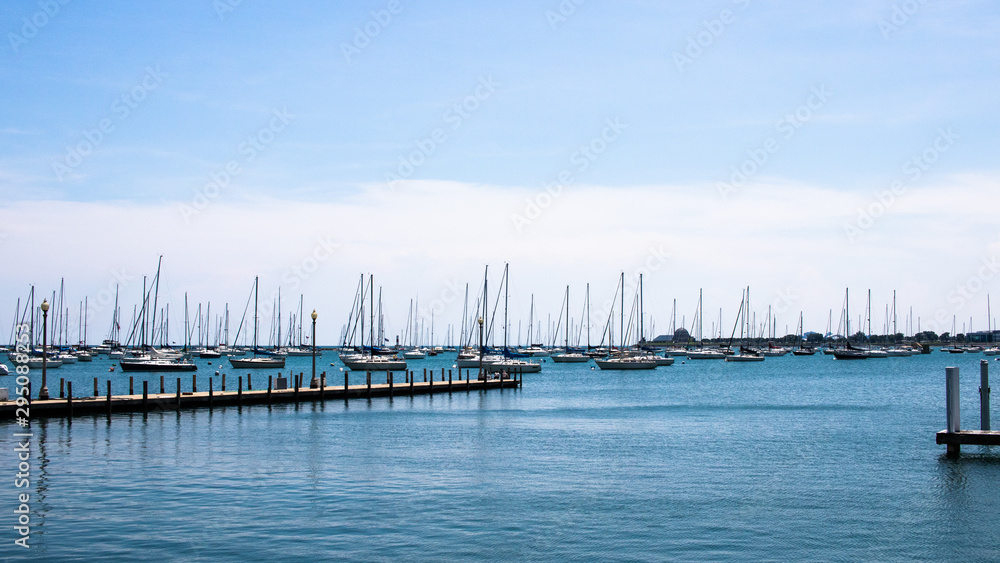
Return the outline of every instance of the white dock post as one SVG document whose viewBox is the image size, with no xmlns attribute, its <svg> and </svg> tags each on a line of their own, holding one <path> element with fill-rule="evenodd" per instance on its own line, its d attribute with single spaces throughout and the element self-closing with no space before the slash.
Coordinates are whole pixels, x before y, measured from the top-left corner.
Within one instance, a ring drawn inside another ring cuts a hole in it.
<svg viewBox="0 0 1000 563">
<path fill-rule="evenodd" d="M 949 433 L 960 432 L 959 382 L 959 367 L 946 367 L 946 415 L 947 421 L 946 428 Z"/>
<path fill-rule="evenodd" d="M 983 359 L 980 364 L 981 368 L 981 384 L 980 388 L 981 410 L 981 430 L 987 431 L 991 430 L 990 415 L 990 393 L 988 368 L 989 364 L 988 360 Z"/>
<path fill-rule="evenodd" d="M 956 433 L 960 431 L 959 384 L 959 367 L 946 367 L 946 416 L 947 420 L 946 429 L 948 433 Z M 950 456 L 955 456 L 960 454 L 960 445 L 957 443 L 949 443 L 947 446 L 947 454 Z"/>
</svg>

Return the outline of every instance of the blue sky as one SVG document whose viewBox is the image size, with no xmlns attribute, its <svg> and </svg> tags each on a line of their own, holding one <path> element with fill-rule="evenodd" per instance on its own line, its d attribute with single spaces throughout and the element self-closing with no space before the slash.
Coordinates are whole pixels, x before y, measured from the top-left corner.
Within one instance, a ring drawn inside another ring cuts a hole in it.
<svg viewBox="0 0 1000 563">
<path fill-rule="evenodd" d="M 483 265 L 510 262 L 522 309 L 534 292 L 539 309 L 556 314 L 566 283 L 580 291 L 588 281 L 608 298 L 620 271 L 637 272 L 658 252 L 671 255 L 647 275 L 648 311 L 664 327 L 674 297 L 690 319 L 700 287 L 706 288 L 706 309 L 736 310 L 742 285 L 758 286 L 758 306 L 786 301 L 779 324 L 793 325 L 801 309 L 808 329 L 823 330 L 831 307 L 836 318 L 845 285 L 884 306 L 894 288 L 925 319 L 983 319 L 994 271 L 980 271 L 1000 250 L 996 221 L 999 39 L 997 7 L 988 2 L 843 2 L 832 5 L 727 1 L 693 3 L 562 1 L 478 5 L 458 2 L 179 2 L 158 4 L 53 2 L 8 2 L 0 18 L 5 43 L 0 51 L 0 250 L 7 264 L 23 263 L 47 248 L 44 263 L 0 273 L 0 321 L 8 325 L 14 302 L 32 284 L 51 289 L 65 276 L 74 301 L 101 291 L 122 270 L 150 274 L 160 253 L 174 281 L 172 303 L 189 290 L 195 301 L 240 302 L 256 273 L 268 291 L 304 292 L 307 301 L 336 319 L 320 331 L 335 340 L 361 271 L 381 277 L 397 326 L 412 296 L 440 297 L 453 282 L 479 284 Z M 338 246 L 310 272 L 287 274 L 297 267 L 334 239 Z M 460 323 L 461 304 L 440 302 L 441 323 Z"/>
</svg>

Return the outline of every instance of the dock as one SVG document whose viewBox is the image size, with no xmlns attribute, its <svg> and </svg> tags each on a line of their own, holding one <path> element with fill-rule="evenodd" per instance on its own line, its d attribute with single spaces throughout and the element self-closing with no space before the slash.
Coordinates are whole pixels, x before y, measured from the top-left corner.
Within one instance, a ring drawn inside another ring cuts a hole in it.
<svg viewBox="0 0 1000 563">
<path fill-rule="evenodd" d="M 1000 431 L 991 430 L 990 409 L 989 362 L 981 359 L 980 366 L 980 412 L 981 430 L 961 430 L 960 425 L 960 406 L 959 367 L 946 367 L 946 428 L 936 433 L 936 443 L 940 445 L 947 445 L 947 456 L 959 456 L 961 449 L 961 445 L 970 445 L 989 446 L 1000 445 Z"/>
<path fill-rule="evenodd" d="M 0 419 L 9 420 L 24 416 L 25 408 L 30 409 L 30 418 L 55 417 L 72 417 L 82 415 L 109 415 L 119 413 L 143 413 L 229 406 L 260 405 L 340 400 L 344 401 L 385 397 L 406 397 L 420 395 L 462 393 L 520 388 L 523 382 L 520 374 L 511 374 L 502 378 L 470 378 L 452 380 L 450 372 L 447 380 L 434 381 L 433 372 L 429 380 L 416 381 L 412 374 L 402 382 L 396 382 L 390 373 L 384 383 L 372 383 L 371 372 L 367 372 L 365 384 L 348 385 L 346 379 L 344 385 L 332 386 L 326 384 L 325 377 L 318 379 L 316 387 L 304 386 L 302 375 L 293 377 L 292 386 L 286 388 L 287 379 L 268 377 L 267 389 L 244 389 L 242 376 L 236 390 L 215 390 L 213 378 L 209 378 L 209 389 L 205 391 L 182 391 L 179 378 L 176 392 L 149 393 L 149 380 L 142 381 L 142 392 L 124 395 L 111 395 L 109 380 L 106 394 L 74 398 L 70 385 L 68 396 L 44 400 L 34 399 L 26 406 L 19 406 L 13 401 L 0 401 Z"/>
</svg>

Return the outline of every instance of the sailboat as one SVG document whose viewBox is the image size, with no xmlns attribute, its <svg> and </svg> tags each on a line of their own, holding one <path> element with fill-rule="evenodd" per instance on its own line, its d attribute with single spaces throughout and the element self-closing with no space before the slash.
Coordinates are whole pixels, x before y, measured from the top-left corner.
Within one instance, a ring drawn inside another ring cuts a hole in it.
<svg viewBox="0 0 1000 563">
<path fill-rule="evenodd" d="M 285 364 L 285 357 L 272 355 L 261 357 L 257 355 L 259 351 L 258 346 L 258 299 L 259 277 L 255 277 L 254 288 L 254 325 L 253 348 L 253 357 L 249 358 L 239 358 L 229 357 L 229 361 L 233 368 L 244 369 L 271 368 L 283 368 Z"/>
<path fill-rule="evenodd" d="M 603 359 L 599 359 L 595 358 L 595 362 L 601 370 L 629 370 L 654 369 L 657 365 L 657 360 L 650 358 L 631 356 L 627 355 L 625 349 L 625 338 L 626 330 L 624 324 L 624 272 L 622 272 L 620 284 L 621 294 L 620 323 L 620 345 L 617 355 L 613 355 Z M 609 341 L 609 345 L 613 345 L 613 336 L 611 332 L 613 313 L 613 308 L 609 315 L 608 331 Z"/>
<path fill-rule="evenodd" d="M 407 369 L 407 361 L 385 355 L 377 354 L 375 344 L 374 300 L 373 275 L 370 275 L 369 283 L 370 301 L 369 307 L 370 321 L 370 327 L 368 355 L 365 355 L 366 349 L 364 345 L 364 300 L 366 292 L 364 288 L 364 281 L 362 275 L 360 290 L 360 306 L 358 315 L 361 325 L 361 354 L 340 353 L 340 359 L 348 369 L 359 371 L 403 371 Z"/>
<path fill-rule="evenodd" d="M 142 334 L 142 348 L 144 353 L 127 357 L 123 357 L 119 360 L 122 371 L 151 371 L 160 372 L 193 371 L 197 369 L 195 363 L 185 360 L 183 355 L 172 352 L 164 352 L 153 347 L 152 343 L 155 339 L 154 330 L 150 329 L 150 346 L 146 346 L 145 337 L 146 319 L 149 302 L 149 295 L 146 290 L 144 282 L 143 295 L 143 308 L 141 315 L 143 327 Z M 155 328 L 155 320 L 156 304 L 158 297 L 158 288 L 162 256 L 160 256 L 154 283 L 155 290 L 149 289 L 154 292 L 151 325 Z M 165 325 L 161 334 L 165 340 L 166 332 Z"/>
<path fill-rule="evenodd" d="M 723 359 L 727 356 L 721 349 L 705 349 L 703 345 L 703 290 L 700 289 L 698 307 L 694 324 L 696 331 L 696 338 L 699 344 L 698 349 L 690 349 L 683 351 L 681 355 L 687 355 L 688 359 L 696 360 Z"/>
<path fill-rule="evenodd" d="M 886 352 L 887 356 L 892 357 L 908 357 L 914 355 L 915 351 L 911 348 L 907 347 L 900 347 L 895 345 L 892 347 L 887 349 Z M 892 316 L 893 318 L 893 328 L 894 340 L 897 333 L 896 292 L 894 289 L 893 296 Z"/>
<path fill-rule="evenodd" d="M 846 341 L 845 348 L 839 349 L 833 351 L 834 358 L 838 360 L 856 360 L 869 359 L 870 356 L 866 350 L 853 347 L 850 342 L 850 335 L 849 294 L 849 288 L 845 290 L 845 304 L 844 308 L 845 316 L 845 333 Z"/>
<path fill-rule="evenodd" d="M 797 335 L 798 336 L 799 346 L 791 351 L 794 356 L 810 356 L 814 355 L 816 351 L 814 348 L 802 345 L 804 337 L 803 332 L 803 314 L 800 310 L 800 317 Z"/>
<path fill-rule="evenodd" d="M 508 305 L 509 283 L 509 264 L 505 264 L 505 268 L 503 277 L 504 289 L 504 339 L 503 356 L 499 358 L 483 358 L 483 362 L 484 370 L 490 373 L 504 372 L 509 373 L 536 373 L 541 371 L 541 364 L 519 359 L 513 356 L 508 346 Z"/>
<path fill-rule="evenodd" d="M 569 285 L 567 285 L 565 299 L 565 317 L 566 321 L 565 334 L 565 350 L 563 353 L 553 354 L 551 356 L 552 361 L 558 363 L 584 363 L 589 361 L 590 357 L 584 354 L 570 351 L 569 342 Z"/>
<path fill-rule="evenodd" d="M 762 361 L 766 358 L 757 350 L 749 348 L 741 344 L 739 353 L 725 356 L 725 361 L 730 362 L 751 362 Z M 741 340 L 743 337 L 745 327 L 747 338 L 750 332 L 749 297 L 749 286 L 745 292 L 737 318 L 737 322 L 740 326 L 741 332 Z M 734 326 L 730 341 L 730 348 L 734 337 L 736 326 Z"/>
</svg>

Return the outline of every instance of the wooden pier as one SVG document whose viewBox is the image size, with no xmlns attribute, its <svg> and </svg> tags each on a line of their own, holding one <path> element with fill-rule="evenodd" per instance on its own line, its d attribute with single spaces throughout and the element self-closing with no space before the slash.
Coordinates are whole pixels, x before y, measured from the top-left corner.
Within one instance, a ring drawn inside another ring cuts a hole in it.
<svg viewBox="0 0 1000 563">
<path fill-rule="evenodd" d="M 411 375 L 402 382 L 395 381 L 390 373 L 384 383 L 372 383 L 370 371 L 362 385 L 348 385 L 346 379 L 343 385 L 335 386 L 327 385 L 324 378 L 318 380 L 317 387 L 302 386 L 303 376 L 294 376 L 292 387 L 278 389 L 287 379 L 268 377 L 267 389 L 244 389 L 241 376 L 237 390 L 222 391 L 213 389 L 214 379 L 209 377 L 209 389 L 205 391 L 181 391 L 179 377 L 177 392 L 148 393 L 149 381 L 142 381 L 143 393 L 112 396 L 108 380 L 106 395 L 98 396 L 74 397 L 70 385 L 67 397 L 42 400 L 34 399 L 28 405 L 19 407 L 14 401 L 0 402 L 0 419 L 13 419 L 22 415 L 25 408 L 30 409 L 30 418 L 53 417 L 68 417 L 133 412 L 149 412 L 229 406 L 253 405 L 378 398 L 383 397 L 405 397 L 418 395 L 462 393 L 520 388 L 522 384 L 521 375 L 515 373 L 500 379 L 465 379 L 453 380 L 449 377 L 435 382 L 433 371 L 429 380 L 418 381 Z"/>
<path fill-rule="evenodd" d="M 959 367 L 946 367 L 946 428 L 936 433 L 936 443 L 947 445 L 947 455 L 956 456 L 960 454 L 961 445 L 974 445 L 987 446 L 1000 445 L 1000 431 L 991 431 L 990 412 L 990 392 L 988 368 L 989 364 L 988 360 L 981 360 L 980 367 L 981 384 L 979 389 L 980 395 L 980 412 L 981 430 L 960 430 L 960 419 Z"/>
</svg>

